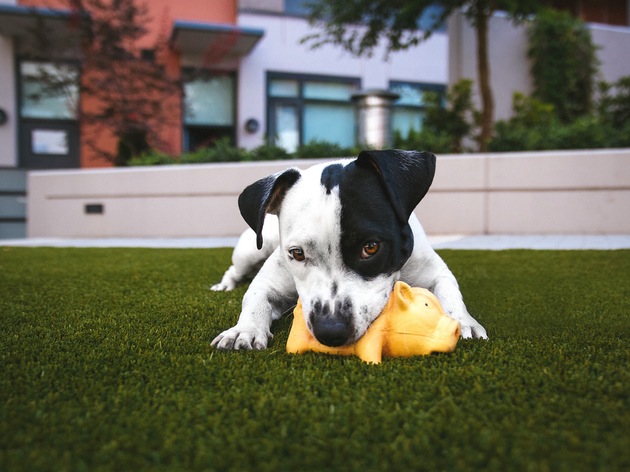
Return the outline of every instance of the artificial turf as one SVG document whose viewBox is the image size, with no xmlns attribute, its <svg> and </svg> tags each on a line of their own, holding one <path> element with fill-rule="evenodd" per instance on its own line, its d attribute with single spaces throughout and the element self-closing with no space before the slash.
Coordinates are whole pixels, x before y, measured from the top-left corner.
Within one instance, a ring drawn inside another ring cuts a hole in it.
<svg viewBox="0 0 630 472">
<path fill-rule="evenodd" d="M 229 263 L 230 250 L 2 248 L 0 255 L 0 471 L 67 470 L 140 470 L 375 471 L 379 470 L 630 471 L 630 251 L 440 251 L 457 276 L 471 313 L 486 326 L 491 340 L 461 341 L 454 353 L 404 359 L 385 359 L 381 365 L 366 365 L 358 359 L 312 354 L 296 356 L 283 352 L 291 316 L 276 322 L 271 347 L 263 352 L 218 352 L 209 347 L 214 335 L 236 322 L 244 287 L 228 294 L 208 291 Z"/>
</svg>

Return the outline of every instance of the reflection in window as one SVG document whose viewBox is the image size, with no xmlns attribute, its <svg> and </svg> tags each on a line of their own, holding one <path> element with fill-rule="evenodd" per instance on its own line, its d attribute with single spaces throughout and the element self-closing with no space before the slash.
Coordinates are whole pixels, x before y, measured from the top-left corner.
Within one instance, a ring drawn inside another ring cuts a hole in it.
<svg viewBox="0 0 630 472">
<path fill-rule="evenodd" d="M 444 7 L 437 4 L 428 6 L 423 13 L 417 21 L 417 25 L 420 30 L 429 30 L 433 29 L 438 32 L 446 32 L 446 22 L 440 22 L 441 18 L 444 13 Z"/>
<path fill-rule="evenodd" d="M 79 99 L 79 71 L 75 65 L 60 63 L 24 61 L 20 63 L 20 80 L 21 94 L 20 113 L 23 118 L 56 119 L 76 119 L 77 115 Z"/>
<path fill-rule="evenodd" d="M 417 131 L 421 130 L 425 111 L 425 103 L 424 96 L 426 92 L 433 92 L 443 95 L 445 91 L 445 86 L 440 84 L 431 84 L 400 82 L 390 82 L 390 90 L 400 95 L 400 97 L 394 104 L 392 116 L 392 131 L 399 132 L 402 137 L 407 137 L 411 130 Z"/>
<path fill-rule="evenodd" d="M 274 120 L 276 124 L 276 145 L 282 147 L 291 153 L 295 152 L 299 145 L 299 125 L 298 108 L 294 105 L 285 105 L 279 104 L 274 109 Z"/>
<path fill-rule="evenodd" d="M 201 148 L 214 146 L 217 140 L 226 139 L 233 143 L 235 134 L 235 83 L 236 79 L 234 74 L 219 73 L 215 74 L 187 69 L 184 73 L 187 78 L 184 83 L 184 151 L 194 151 Z"/>
<path fill-rule="evenodd" d="M 301 16 L 308 16 L 310 9 L 307 7 L 311 0 L 284 0 L 285 4 L 285 12 L 290 15 Z"/>
<path fill-rule="evenodd" d="M 185 104 L 185 123 L 197 125 L 211 125 L 230 126 L 234 124 L 234 77 L 226 75 L 211 77 L 189 81 L 184 84 Z"/>
<path fill-rule="evenodd" d="M 325 141 L 335 143 L 343 147 L 353 147 L 355 139 L 355 117 L 353 105 L 308 104 L 304 107 L 304 128 L 303 137 L 304 143 L 308 143 L 312 141 Z"/>
<path fill-rule="evenodd" d="M 314 81 L 305 81 L 303 86 L 304 88 L 304 98 L 309 99 L 332 100 L 336 100 L 345 101 L 349 100 L 352 94 L 356 89 L 354 84 L 350 83 L 322 82 Z"/>
<path fill-rule="evenodd" d="M 274 97 L 299 97 L 299 82 L 296 80 L 287 80 L 277 79 L 270 82 L 269 94 Z"/>
<path fill-rule="evenodd" d="M 416 24 L 419 30 L 428 30 L 433 29 L 438 32 L 446 32 L 446 22 L 440 22 L 441 18 L 444 12 L 444 7 L 437 2 L 426 7 L 421 16 L 417 19 Z M 311 0 L 284 0 L 284 12 L 288 15 L 294 16 L 309 17 L 311 9 L 309 4 L 314 2 Z"/>
<path fill-rule="evenodd" d="M 289 152 L 295 152 L 299 146 L 316 140 L 329 142 L 345 147 L 353 147 L 355 140 L 355 115 L 351 97 L 359 89 L 360 81 L 355 79 L 289 75 L 271 73 L 268 78 L 268 101 L 269 113 L 268 134 L 270 142 L 282 147 Z"/>
</svg>

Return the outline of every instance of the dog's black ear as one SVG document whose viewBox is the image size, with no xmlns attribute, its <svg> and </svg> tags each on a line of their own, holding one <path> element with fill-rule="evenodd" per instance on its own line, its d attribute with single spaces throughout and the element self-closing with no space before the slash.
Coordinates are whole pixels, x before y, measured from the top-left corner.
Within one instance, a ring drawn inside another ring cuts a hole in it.
<svg viewBox="0 0 630 472">
<path fill-rule="evenodd" d="M 301 175 L 299 170 L 292 168 L 280 173 L 269 176 L 258 181 L 245 188 L 243 192 L 239 195 L 238 203 L 241 214 L 249 226 L 256 232 L 257 238 L 257 247 L 261 250 L 263 242 L 262 230 L 266 213 L 277 214 L 280 205 L 288 189 L 298 181 Z"/>
<path fill-rule="evenodd" d="M 414 209 L 426 194 L 432 182 L 435 173 L 436 159 L 435 155 L 429 152 L 394 150 L 372 150 L 370 151 L 362 151 L 359 155 L 356 162 L 358 166 L 369 167 L 375 170 L 384 186 L 398 218 L 401 223 L 406 223 Z"/>
</svg>

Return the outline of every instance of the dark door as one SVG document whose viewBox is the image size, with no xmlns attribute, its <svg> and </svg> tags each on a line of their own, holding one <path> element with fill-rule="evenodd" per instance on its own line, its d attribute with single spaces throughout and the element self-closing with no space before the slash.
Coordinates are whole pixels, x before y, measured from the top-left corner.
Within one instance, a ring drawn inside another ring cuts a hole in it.
<svg viewBox="0 0 630 472">
<path fill-rule="evenodd" d="M 20 167 L 34 169 L 75 168 L 80 166 L 79 147 L 79 134 L 78 123 L 74 121 L 49 120 L 22 119 L 20 126 Z"/>
</svg>

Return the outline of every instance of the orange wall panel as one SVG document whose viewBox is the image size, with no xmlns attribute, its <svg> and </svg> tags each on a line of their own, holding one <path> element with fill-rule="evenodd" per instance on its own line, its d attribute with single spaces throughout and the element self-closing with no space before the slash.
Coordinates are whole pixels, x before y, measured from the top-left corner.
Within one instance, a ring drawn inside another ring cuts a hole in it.
<svg viewBox="0 0 630 472">
<path fill-rule="evenodd" d="M 175 2 L 171 0 L 144 0 L 144 3 L 148 8 L 150 16 L 156 19 L 165 16 L 172 19 L 192 21 L 222 23 L 235 24 L 237 15 L 237 0 L 179 0 Z M 27 6 L 35 6 L 51 8 L 69 9 L 69 0 L 19 0 L 17 4 Z M 142 0 L 138 0 L 139 4 L 142 4 Z"/>
<path fill-rule="evenodd" d="M 180 0 L 176 2 L 169 0 L 143 0 L 148 9 L 149 23 L 145 25 L 149 33 L 136 44 L 137 48 L 157 49 L 157 60 L 166 66 L 166 70 L 169 75 L 176 78 L 180 76 L 180 61 L 178 53 L 164 47 L 171 35 L 174 21 L 181 20 L 196 22 L 235 24 L 237 15 L 237 0 Z M 158 147 L 160 151 L 175 155 L 182 152 L 182 114 L 181 95 L 164 97 L 164 107 L 169 109 L 169 125 L 159 125 L 161 142 Z M 81 167 L 104 167 L 112 164 L 97 155 L 87 143 L 97 135 L 100 147 L 115 151 L 118 141 L 111 133 L 98 126 L 82 123 L 81 130 Z M 19 5 L 64 9 L 69 9 L 70 0 L 18 0 Z M 82 109 L 87 110 L 98 105 L 98 99 L 83 94 L 81 98 Z M 85 2 L 89 7 L 89 0 Z"/>
<path fill-rule="evenodd" d="M 236 19 L 237 9 L 236 0 L 180 0 L 176 2 L 169 0 L 152 0 L 147 3 L 153 13 L 157 14 L 168 12 L 175 19 L 205 22 L 225 23 L 236 24 Z"/>
</svg>

